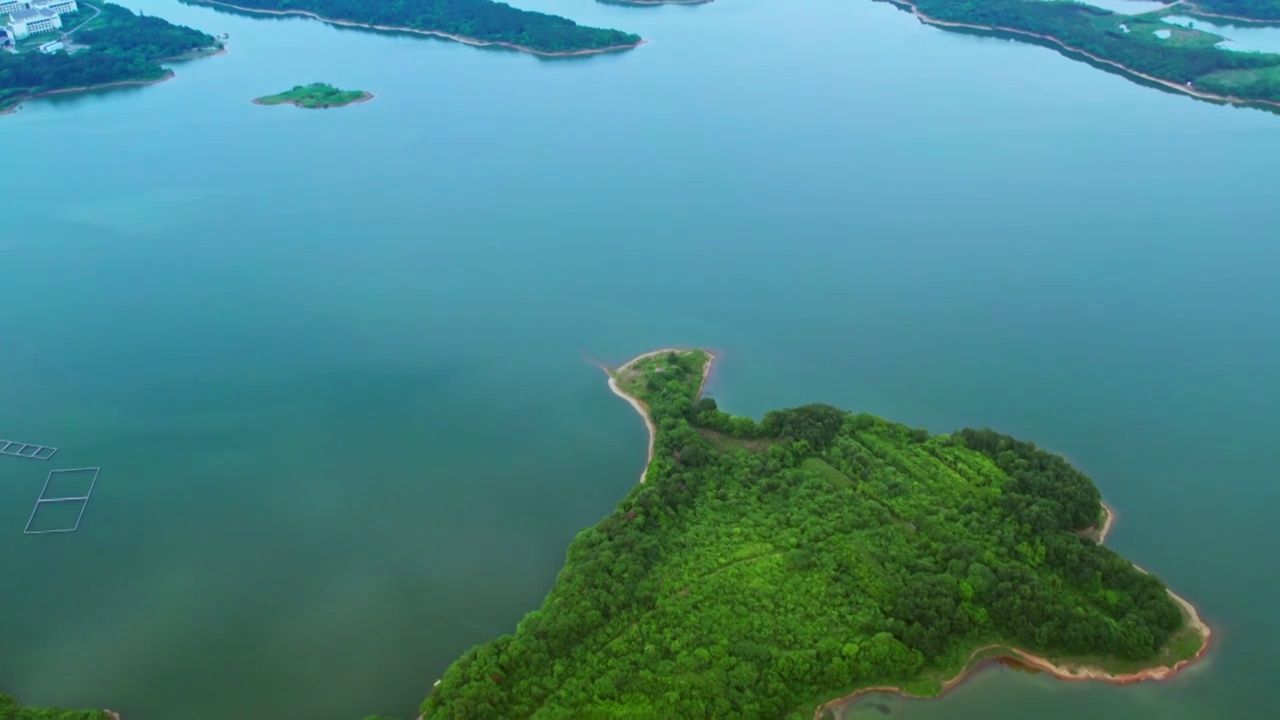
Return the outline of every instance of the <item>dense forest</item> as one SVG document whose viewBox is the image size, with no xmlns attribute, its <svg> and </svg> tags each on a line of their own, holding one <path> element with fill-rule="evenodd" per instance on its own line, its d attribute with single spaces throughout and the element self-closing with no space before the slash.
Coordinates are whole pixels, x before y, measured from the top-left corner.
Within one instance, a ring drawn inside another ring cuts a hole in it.
<svg viewBox="0 0 1280 720">
<path fill-rule="evenodd" d="M 940 679 L 961 670 L 972 650 L 990 643 L 1010 644 L 1059 659 L 1080 658 L 1114 669 L 1160 664 L 1194 654 L 1200 643 L 1161 583 L 1081 532 L 1101 519 L 1100 493 L 1090 480 L 1059 457 L 990 430 L 964 430 L 943 436 L 820 404 L 767 413 L 760 422 L 726 414 L 709 398 L 696 397 L 706 354 L 695 350 L 649 357 L 619 371 L 617 382 L 647 405 L 658 432 L 647 475 L 609 516 L 571 541 L 565 565 L 541 607 L 524 618 L 513 633 L 472 649 L 450 667 L 421 707 L 427 719 L 480 720 L 491 718 L 809 718 L 819 703 L 869 685 L 894 684 L 925 695 L 938 692 Z"/>
<path fill-rule="evenodd" d="M 213 46 L 217 42 L 211 35 L 186 27 L 174 25 L 158 17 L 141 17 L 119 5 L 104 3 L 101 15 L 75 34 L 73 42 L 90 45 L 87 49 L 73 53 L 61 52 L 46 54 L 31 50 L 17 54 L 0 52 L 0 111 L 29 96 L 51 90 L 92 86 L 125 81 L 142 81 L 162 78 L 166 72 L 156 61 L 196 49 Z"/>
<path fill-rule="evenodd" d="M 364 0 L 224 0 L 227 5 L 269 11 L 306 11 L 327 19 L 451 34 L 488 42 L 509 44 L 544 54 L 590 51 L 638 44 L 640 36 L 615 30 L 579 26 L 574 21 L 554 15 L 517 9 L 507 4 L 488 0 L 399 0 L 395 2 L 368 2 Z M 191 0 L 195 2 L 218 2 L 221 0 Z"/>
<path fill-rule="evenodd" d="M 1120 64 L 1133 70 L 1178 84 L 1193 83 L 1196 88 L 1248 100 L 1280 101 L 1280 54 L 1238 52 L 1215 47 L 1223 38 L 1205 32 L 1171 26 L 1153 19 L 1115 14 L 1111 11 L 1076 3 L 1029 0 L 911 0 L 921 12 L 937 20 L 1011 29 L 1051 36 L 1071 47 Z M 1170 38 L 1160 38 L 1153 33 L 1158 29 L 1173 30 Z M 1280 0 L 1248 0 L 1255 5 L 1276 5 Z M 887 0 L 903 6 L 906 0 Z"/>
<path fill-rule="evenodd" d="M 0 720 L 109 720 L 107 713 L 100 710 L 93 710 L 73 711 L 56 708 L 21 707 L 11 696 L 0 694 Z"/>
<path fill-rule="evenodd" d="M 1208 12 L 1249 19 L 1280 21 L 1280 0 L 1195 0 L 1191 4 Z"/>
</svg>

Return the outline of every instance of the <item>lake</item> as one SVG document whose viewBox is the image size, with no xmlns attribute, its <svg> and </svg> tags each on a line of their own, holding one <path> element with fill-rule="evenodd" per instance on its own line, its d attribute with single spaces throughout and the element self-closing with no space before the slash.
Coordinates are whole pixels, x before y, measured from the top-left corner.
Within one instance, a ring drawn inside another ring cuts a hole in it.
<svg viewBox="0 0 1280 720">
<path fill-rule="evenodd" d="M 0 239 L 0 301 L 8 321 L 0 343 L 0 437 L 60 447 L 52 462 L 0 457 L 1 689 L 27 702 L 114 708 L 128 720 L 356 719 L 375 712 L 408 719 L 445 666 L 469 647 L 511 630 L 550 588 L 569 541 L 623 498 L 645 462 L 645 426 L 588 362 L 618 363 L 653 347 L 700 344 L 720 354 L 709 392 L 736 414 L 823 400 L 936 431 L 987 425 L 1062 453 L 1091 475 L 1120 516 L 1109 543 L 1196 604 L 1215 633 L 1209 657 L 1171 682 L 1113 688 L 990 669 L 936 703 L 878 699 L 900 718 L 1192 719 L 1265 717 L 1280 701 L 1271 666 L 1280 633 L 1277 531 L 1280 301 L 1274 172 L 1280 157 L 1280 117 L 1148 89 L 1036 46 L 939 31 L 886 4 L 848 0 L 790 3 L 731 0 L 695 7 L 622 7 L 585 0 L 520 0 L 517 5 L 642 34 L 650 43 L 625 54 L 555 61 L 426 38 L 338 29 L 305 19 L 258 19 L 165 0 L 130 0 L 129 6 L 230 38 L 226 55 L 176 65 L 177 77 L 159 85 L 30 102 L 0 123 L 7 216 Z M 102 467 L 78 533 L 21 534 L 50 468 Z M 251 99 L 317 80 L 374 93 L 374 101 L 330 112 L 253 106 Z"/>
</svg>

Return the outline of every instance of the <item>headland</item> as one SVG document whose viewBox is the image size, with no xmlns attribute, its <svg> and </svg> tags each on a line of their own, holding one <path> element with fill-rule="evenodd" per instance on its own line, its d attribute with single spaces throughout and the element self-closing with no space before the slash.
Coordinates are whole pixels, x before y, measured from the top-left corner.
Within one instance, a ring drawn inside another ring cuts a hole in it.
<svg viewBox="0 0 1280 720">
<path fill-rule="evenodd" d="M 1114 523 L 1095 485 L 1062 457 L 986 428 L 938 434 L 818 403 L 769 412 L 759 421 L 726 413 L 703 393 L 714 356 L 700 349 L 665 348 L 639 356 L 607 373 L 611 390 L 644 416 L 650 437 L 646 472 L 609 516 L 576 536 L 547 599 L 509 634 L 473 649 L 447 670 L 420 707 L 426 720 L 448 717 L 481 702 L 503 717 L 526 717 L 538 712 L 578 717 L 684 717 L 774 717 L 823 714 L 864 693 L 891 692 L 934 698 L 958 684 L 975 668 L 998 658 L 1063 678 L 1121 684 L 1169 678 L 1205 654 L 1210 633 L 1190 603 L 1170 592 L 1160 580 L 1099 545 Z"/>
</svg>

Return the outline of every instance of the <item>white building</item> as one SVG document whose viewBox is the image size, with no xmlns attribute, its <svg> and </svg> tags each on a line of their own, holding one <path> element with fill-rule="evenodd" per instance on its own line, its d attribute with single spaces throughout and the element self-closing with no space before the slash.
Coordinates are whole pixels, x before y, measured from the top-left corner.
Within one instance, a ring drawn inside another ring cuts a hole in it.
<svg viewBox="0 0 1280 720">
<path fill-rule="evenodd" d="M 29 0 L 28 5 L 29 9 L 46 9 L 51 10 L 61 15 L 75 12 L 79 9 L 76 0 Z"/>
<path fill-rule="evenodd" d="M 52 30 L 60 29 L 62 25 L 61 16 L 52 10 L 44 9 L 27 9 L 11 13 L 8 28 L 9 32 L 15 40 L 21 40 L 31 35 Z"/>
<path fill-rule="evenodd" d="M 79 9 L 76 0 L 0 0 L 0 15 L 8 15 L 23 10 L 36 10 L 45 9 L 54 11 L 60 15 L 75 12 Z"/>
</svg>

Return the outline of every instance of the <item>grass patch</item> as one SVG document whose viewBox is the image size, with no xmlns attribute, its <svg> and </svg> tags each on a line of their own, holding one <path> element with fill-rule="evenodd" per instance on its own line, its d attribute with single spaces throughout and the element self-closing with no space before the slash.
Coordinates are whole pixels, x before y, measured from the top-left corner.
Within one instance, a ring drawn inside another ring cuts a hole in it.
<svg viewBox="0 0 1280 720">
<path fill-rule="evenodd" d="M 818 457 L 810 457 L 803 460 L 801 464 L 801 469 L 812 473 L 828 481 L 837 489 L 852 488 L 855 484 L 849 477 Z"/>
<path fill-rule="evenodd" d="M 751 453 L 765 453 L 770 446 L 781 442 L 773 439 L 751 438 L 747 439 L 735 438 L 720 432 L 704 428 L 697 428 L 699 435 L 717 450 L 744 450 Z"/>
</svg>

